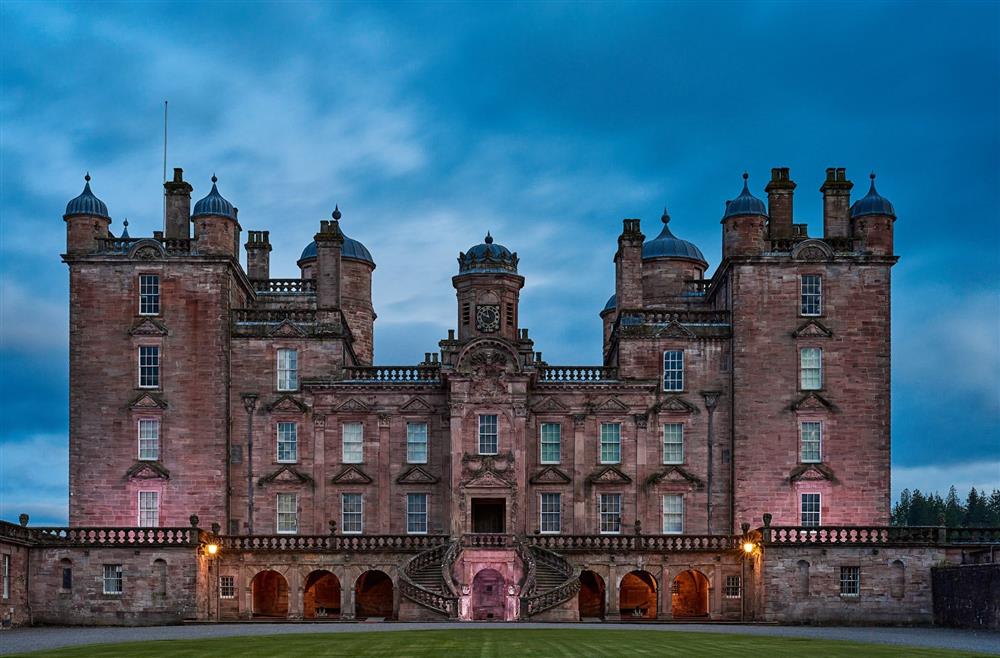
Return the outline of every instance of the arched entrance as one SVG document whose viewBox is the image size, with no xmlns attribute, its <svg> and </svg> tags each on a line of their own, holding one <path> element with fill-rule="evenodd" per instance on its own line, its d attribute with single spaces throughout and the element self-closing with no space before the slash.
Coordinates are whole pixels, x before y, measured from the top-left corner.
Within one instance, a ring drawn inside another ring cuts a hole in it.
<svg viewBox="0 0 1000 658">
<path fill-rule="evenodd" d="M 473 580 L 472 595 L 472 611 L 474 620 L 503 620 L 505 616 L 505 584 L 503 576 L 494 569 L 483 569 L 476 574 Z"/>
<path fill-rule="evenodd" d="M 640 620 L 657 619 L 657 581 L 648 571 L 636 570 L 625 575 L 621 582 L 619 592 L 619 611 L 622 620 Z"/>
<path fill-rule="evenodd" d="M 286 618 L 288 614 L 288 585 L 283 575 L 274 570 L 265 570 L 256 574 L 251 582 L 252 602 L 252 613 L 254 617 L 275 618 Z"/>
<path fill-rule="evenodd" d="M 709 616 L 709 582 L 707 577 L 698 570 L 688 570 L 676 575 L 671 590 L 672 614 L 673 618 L 705 617 Z"/>
<path fill-rule="evenodd" d="M 583 570 L 579 577 L 581 586 L 578 597 L 579 616 L 581 620 L 585 618 L 598 618 L 603 619 L 605 615 L 605 600 L 606 590 L 604 580 L 595 572 L 588 570 Z"/>
<path fill-rule="evenodd" d="M 393 617 L 393 604 L 394 586 L 389 576 L 380 570 L 371 570 L 363 573 L 358 578 L 355 584 L 355 617 L 359 619 L 374 617 L 389 618 Z"/>
<path fill-rule="evenodd" d="M 315 618 L 339 618 L 341 610 L 341 587 L 339 579 L 331 572 L 324 570 L 319 570 L 311 572 L 306 580 L 303 598 L 304 608 L 303 612 L 304 618 L 310 619 Z"/>
</svg>

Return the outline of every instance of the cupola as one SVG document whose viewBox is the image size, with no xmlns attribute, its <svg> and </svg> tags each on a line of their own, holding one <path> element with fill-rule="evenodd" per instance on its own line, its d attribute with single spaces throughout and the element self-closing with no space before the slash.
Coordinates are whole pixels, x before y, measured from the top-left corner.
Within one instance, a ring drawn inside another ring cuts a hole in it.
<svg viewBox="0 0 1000 658">
<path fill-rule="evenodd" d="M 213 184 L 211 190 L 208 195 L 197 202 L 194 207 L 192 218 L 203 216 L 217 216 L 226 217 L 235 220 L 237 219 L 236 212 L 232 204 L 219 193 L 217 186 L 217 177 L 213 174 L 211 179 Z"/>
<path fill-rule="evenodd" d="M 686 259 L 699 261 L 707 265 L 704 256 L 698 247 L 690 242 L 676 237 L 669 229 L 670 216 L 665 208 L 661 220 L 664 226 L 659 235 L 655 238 L 644 243 L 642 249 L 642 257 L 644 261 L 663 258 L 670 259 Z"/>
<path fill-rule="evenodd" d="M 345 235 L 343 237 L 343 242 L 341 254 L 342 259 L 354 260 L 370 264 L 374 270 L 375 263 L 371 254 L 367 248 L 360 242 Z M 297 263 L 300 268 L 310 263 L 314 262 L 317 256 L 317 245 L 315 239 L 304 248 Z M 333 218 L 339 221 L 342 215 L 338 206 L 333 213 Z"/>
<path fill-rule="evenodd" d="M 871 173 L 870 178 L 871 182 L 869 191 L 865 196 L 854 203 L 851 207 L 850 214 L 852 219 L 868 215 L 879 215 L 891 217 L 896 217 L 894 208 L 890 201 L 879 194 L 876 189 L 874 181 L 875 179 L 875 173 Z"/>
<path fill-rule="evenodd" d="M 89 172 L 85 175 L 85 186 L 81 194 L 68 202 L 64 216 L 64 218 L 83 215 L 100 217 L 110 219 L 107 207 L 105 203 L 94 195 L 89 184 L 91 179 Z"/>
<path fill-rule="evenodd" d="M 733 200 L 727 201 L 723 219 L 738 216 L 767 216 L 767 210 L 764 202 L 760 199 L 752 195 L 748 187 L 748 173 L 744 172 L 743 177 L 743 187 L 741 193 Z"/>
<path fill-rule="evenodd" d="M 488 231 L 483 243 L 474 246 L 464 253 L 460 252 L 458 259 L 460 274 L 473 273 L 517 273 L 517 267 L 519 260 L 516 252 L 512 252 L 503 245 L 495 244 L 491 235 Z"/>
</svg>

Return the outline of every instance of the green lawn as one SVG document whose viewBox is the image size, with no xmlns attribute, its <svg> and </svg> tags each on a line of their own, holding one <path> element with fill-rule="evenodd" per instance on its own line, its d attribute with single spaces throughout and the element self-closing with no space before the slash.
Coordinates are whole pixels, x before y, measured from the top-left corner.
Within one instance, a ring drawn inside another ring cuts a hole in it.
<svg viewBox="0 0 1000 658">
<path fill-rule="evenodd" d="M 21 655 L 32 657 L 127 657 L 280 656 L 374 656 L 380 658 L 441 657 L 445 658 L 511 656 L 519 658 L 558 656 L 577 658 L 589 656 L 726 656 L 776 658 L 781 656 L 818 658 L 827 656 L 878 657 L 924 657 L 976 655 L 952 651 L 908 648 L 848 642 L 722 634 L 636 630 L 538 629 L 499 628 L 495 629 L 452 629 L 443 630 L 368 632 L 219 638 L 204 640 L 175 640 L 95 645 Z"/>
</svg>

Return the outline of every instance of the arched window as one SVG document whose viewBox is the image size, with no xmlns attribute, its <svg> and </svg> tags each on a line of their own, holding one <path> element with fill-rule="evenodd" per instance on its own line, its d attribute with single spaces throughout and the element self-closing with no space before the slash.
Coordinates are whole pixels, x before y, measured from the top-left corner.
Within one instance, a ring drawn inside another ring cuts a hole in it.
<svg viewBox="0 0 1000 658">
<path fill-rule="evenodd" d="M 73 575 L 72 574 L 72 561 L 67 558 L 60 559 L 61 575 L 61 591 L 68 592 L 72 590 Z"/>
<path fill-rule="evenodd" d="M 165 597 L 167 592 L 167 564 L 165 560 L 161 559 L 155 559 L 153 565 L 153 569 L 156 580 L 154 592 L 161 597 Z"/>
<path fill-rule="evenodd" d="M 890 595 L 894 598 L 903 598 L 905 594 L 905 566 L 903 562 L 897 559 L 891 563 Z"/>
</svg>

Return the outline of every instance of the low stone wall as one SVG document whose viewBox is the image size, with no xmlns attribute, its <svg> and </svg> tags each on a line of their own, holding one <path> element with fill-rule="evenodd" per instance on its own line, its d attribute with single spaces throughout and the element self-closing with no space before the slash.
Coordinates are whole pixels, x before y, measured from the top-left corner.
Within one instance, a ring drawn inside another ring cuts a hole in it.
<svg viewBox="0 0 1000 658">
<path fill-rule="evenodd" d="M 970 565 L 939 567 L 932 568 L 934 622 L 940 625 L 965 628 L 1000 630 L 1000 564 L 974 564 Z"/>
<path fill-rule="evenodd" d="M 4 628 L 23 625 L 30 623 L 31 619 L 28 601 L 28 589 L 30 577 L 28 570 L 29 547 L 17 541 L 0 539 L 0 559 L 5 560 L 8 573 L 7 596 L 0 599 L 0 627 Z"/>
</svg>

